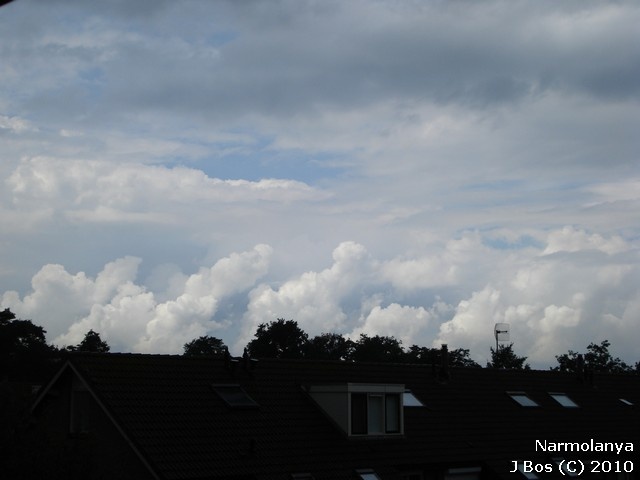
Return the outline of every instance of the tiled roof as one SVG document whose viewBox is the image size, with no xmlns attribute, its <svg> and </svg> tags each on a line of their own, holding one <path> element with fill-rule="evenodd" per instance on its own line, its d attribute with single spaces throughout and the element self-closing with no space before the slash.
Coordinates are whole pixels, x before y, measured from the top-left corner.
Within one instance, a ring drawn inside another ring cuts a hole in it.
<svg viewBox="0 0 640 480">
<path fill-rule="evenodd" d="M 594 384 L 578 381 L 573 374 L 545 371 L 506 371 L 486 369 L 451 369 L 448 382 L 440 382 L 429 365 L 353 363 L 320 361 L 261 359 L 253 370 L 239 365 L 231 371 L 222 359 L 156 355 L 110 354 L 105 355 L 72 355 L 69 361 L 89 385 L 156 472 L 162 479 L 235 478 L 284 479 L 297 472 L 311 472 L 317 480 L 351 478 L 355 468 L 373 468 L 384 478 L 396 478 L 397 472 L 412 466 L 434 465 L 485 464 L 504 474 L 511 460 L 545 458 L 545 454 L 535 451 L 535 440 L 632 442 L 640 448 L 639 433 L 640 376 L 596 375 Z M 398 438 L 348 439 L 307 395 L 304 386 L 326 384 L 344 384 L 349 382 L 403 384 L 425 403 L 426 408 L 404 408 L 404 435 Z M 215 393 L 212 384 L 238 384 L 260 405 L 258 409 L 233 409 Z M 541 406 L 534 408 L 521 407 L 505 393 L 509 391 L 524 391 Z M 547 392 L 564 392 L 572 398 L 580 408 L 562 408 Z M 637 406 L 626 406 L 619 398 L 630 400 Z"/>
</svg>

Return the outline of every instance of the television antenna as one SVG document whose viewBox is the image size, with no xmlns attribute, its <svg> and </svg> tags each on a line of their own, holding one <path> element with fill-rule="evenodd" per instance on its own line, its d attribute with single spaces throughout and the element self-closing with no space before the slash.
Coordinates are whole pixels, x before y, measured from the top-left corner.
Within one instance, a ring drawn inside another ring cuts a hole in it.
<svg viewBox="0 0 640 480">
<path fill-rule="evenodd" d="M 496 341 L 496 353 L 498 352 L 499 344 L 498 342 L 506 342 L 510 340 L 510 325 L 507 323 L 496 323 L 494 329 L 494 334 Z"/>
</svg>

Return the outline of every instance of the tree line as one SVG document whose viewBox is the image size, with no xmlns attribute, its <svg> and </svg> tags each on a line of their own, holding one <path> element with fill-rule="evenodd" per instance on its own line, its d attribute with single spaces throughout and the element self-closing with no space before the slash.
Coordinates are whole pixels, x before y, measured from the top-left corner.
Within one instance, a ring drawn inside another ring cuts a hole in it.
<svg viewBox="0 0 640 480">
<path fill-rule="evenodd" d="M 279 318 L 272 322 L 260 324 L 245 349 L 246 355 L 256 358 L 310 359 L 355 362 L 382 362 L 442 364 L 443 349 L 414 345 L 404 348 L 401 340 L 388 336 L 360 334 L 359 339 L 351 340 L 338 333 L 324 333 L 311 337 L 301 329 L 296 321 Z M 110 346 L 94 330 L 89 330 L 81 342 L 76 345 L 57 347 L 47 343 L 45 330 L 31 321 L 18 319 L 8 308 L 0 312 L 0 374 L 31 377 L 45 375 L 52 367 L 50 359 L 62 357 L 73 352 L 89 352 L 110 353 Z M 585 368 L 593 372 L 626 373 L 640 373 L 640 361 L 631 366 L 609 353 L 610 341 L 604 340 L 600 344 L 590 343 L 583 354 L 572 350 L 555 357 L 558 364 L 550 369 L 558 371 L 576 371 Z M 490 347 L 491 360 L 487 362 L 485 368 L 528 370 L 527 357 L 516 355 L 512 343 L 495 349 Z M 202 336 L 184 344 L 183 351 L 184 356 L 208 356 L 228 354 L 228 348 L 221 339 L 211 336 Z M 469 349 L 457 348 L 446 353 L 448 365 L 454 367 L 483 368 L 471 358 Z"/>
</svg>

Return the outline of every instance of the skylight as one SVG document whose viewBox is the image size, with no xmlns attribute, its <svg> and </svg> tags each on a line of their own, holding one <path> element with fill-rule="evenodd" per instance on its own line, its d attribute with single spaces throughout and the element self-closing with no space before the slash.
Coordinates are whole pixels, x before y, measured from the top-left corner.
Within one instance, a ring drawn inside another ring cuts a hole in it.
<svg viewBox="0 0 640 480">
<path fill-rule="evenodd" d="M 374 472 L 376 471 L 369 469 L 365 469 L 367 470 L 358 470 L 356 471 L 359 480 L 381 480 L 379 476 Z"/>
<path fill-rule="evenodd" d="M 506 392 L 510 397 L 520 405 L 523 407 L 539 407 L 539 404 L 532 399 L 524 392 Z"/>
<path fill-rule="evenodd" d="M 535 480 L 540 478 L 533 472 L 527 471 L 526 472 L 524 466 L 524 462 L 520 461 L 518 461 L 517 466 L 518 469 L 526 479 L 531 480 Z"/>
<path fill-rule="evenodd" d="M 228 406 L 232 408 L 245 409 L 258 408 L 258 404 L 238 385 L 213 385 L 213 388 L 216 393 Z"/>
<path fill-rule="evenodd" d="M 424 407 L 424 405 L 410 390 L 406 390 L 403 394 L 403 406 L 406 407 Z"/>
<path fill-rule="evenodd" d="M 578 476 L 578 471 L 579 473 L 580 469 L 572 469 L 568 467 L 564 459 L 560 457 L 554 457 L 556 458 L 552 458 L 552 459 L 559 467 L 563 476 L 576 477 Z"/>
<path fill-rule="evenodd" d="M 550 396 L 555 400 L 561 405 L 566 408 L 578 408 L 578 405 L 569 397 L 566 394 L 562 393 L 550 393 Z"/>
</svg>

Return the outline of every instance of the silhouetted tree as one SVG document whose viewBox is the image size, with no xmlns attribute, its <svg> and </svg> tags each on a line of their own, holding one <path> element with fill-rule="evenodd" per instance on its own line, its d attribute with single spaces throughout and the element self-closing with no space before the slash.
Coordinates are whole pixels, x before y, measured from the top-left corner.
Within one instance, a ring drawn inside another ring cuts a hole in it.
<svg viewBox="0 0 640 480">
<path fill-rule="evenodd" d="M 441 363 L 441 349 L 435 348 L 423 347 L 416 345 L 411 345 L 405 355 L 405 361 L 412 363 Z M 481 365 L 470 358 L 470 353 L 469 349 L 459 348 L 448 352 L 449 360 L 449 366 L 471 368 L 481 368 Z"/>
<path fill-rule="evenodd" d="M 247 347 L 247 351 L 250 356 L 256 358 L 303 358 L 308 340 L 308 336 L 304 331 L 299 328 L 297 323 L 293 320 L 285 320 L 280 318 L 275 321 L 265 324 L 260 324 L 255 334 L 255 338 L 248 343 Z"/>
<path fill-rule="evenodd" d="M 44 328 L 33 324 L 31 320 L 24 320 L 16 319 L 15 314 L 8 309 L 0 312 L 0 355 L 7 355 L 38 354 L 49 353 L 52 349 L 46 342 L 45 332 Z"/>
<path fill-rule="evenodd" d="M 391 336 L 377 336 L 370 337 L 365 334 L 360 334 L 360 338 L 354 343 L 352 353 L 349 359 L 355 361 L 388 362 L 401 362 L 405 359 L 405 354 L 401 345 L 401 341 Z"/>
<path fill-rule="evenodd" d="M 599 345 L 591 342 L 587 347 L 587 353 L 583 354 L 584 363 L 584 367 L 594 372 L 619 373 L 627 373 L 632 371 L 632 368 L 620 359 L 611 355 L 609 351 L 610 342 L 606 339 Z M 570 350 L 567 353 L 555 356 L 558 365 L 551 370 L 576 372 L 580 353 Z"/>
<path fill-rule="evenodd" d="M 184 345 L 184 356 L 215 356 L 220 354 L 228 348 L 221 339 L 211 336 L 200 336 L 200 337 L 189 342 Z"/>
<path fill-rule="evenodd" d="M 110 351 L 110 346 L 106 342 L 102 340 L 98 332 L 96 332 L 93 330 L 89 330 L 85 335 L 84 339 L 77 345 L 76 350 L 82 352 L 107 353 Z"/>
<path fill-rule="evenodd" d="M 22 378 L 37 381 L 44 380 L 50 373 L 51 366 L 48 361 L 56 349 L 49 346 L 46 341 L 46 332 L 43 327 L 33 324 L 31 320 L 25 320 L 17 319 L 14 313 L 6 309 L 0 313 L 0 375 L 7 375 L 12 379 Z"/>
<path fill-rule="evenodd" d="M 513 343 L 509 344 L 511 345 L 499 347 L 497 351 L 491 348 L 491 354 L 492 360 L 487 363 L 487 368 L 492 368 L 512 370 L 530 370 L 530 366 L 525 363 L 528 357 L 521 357 L 516 355 L 513 350 Z"/>
<path fill-rule="evenodd" d="M 324 333 L 314 337 L 308 341 L 305 351 L 305 358 L 331 360 L 346 360 L 351 357 L 354 346 L 353 342 L 339 334 L 333 333 Z"/>
</svg>

